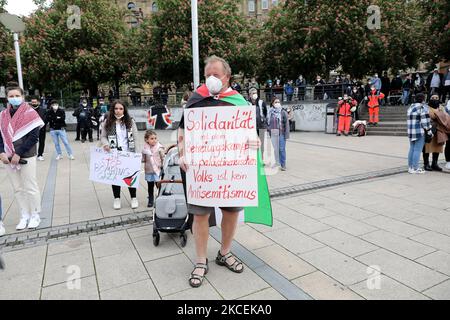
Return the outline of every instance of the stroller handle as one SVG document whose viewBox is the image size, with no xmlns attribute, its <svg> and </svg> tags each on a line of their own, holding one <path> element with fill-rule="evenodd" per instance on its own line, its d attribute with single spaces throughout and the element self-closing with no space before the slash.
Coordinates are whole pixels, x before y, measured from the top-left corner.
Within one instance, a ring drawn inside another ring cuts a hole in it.
<svg viewBox="0 0 450 320">
<path fill-rule="evenodd" d="M 160 188 L 162 184 L 167 184 L 172 183 L 181 184 L 184 182 L 181 180 L 161 180 L 156 183 L 157 187 Z"/>
</svg>

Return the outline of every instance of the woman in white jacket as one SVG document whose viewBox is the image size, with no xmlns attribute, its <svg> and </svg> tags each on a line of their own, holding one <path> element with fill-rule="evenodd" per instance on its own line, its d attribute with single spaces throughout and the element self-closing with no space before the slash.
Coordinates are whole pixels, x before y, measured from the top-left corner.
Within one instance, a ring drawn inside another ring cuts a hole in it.
<svg viewBox="0 0 450 320">
<path fill-rule="evenodd" d="M 101 137 L 101 143 L 104 150 L 109 152 L 111 149 L 139 153 L 142 151 L 138 147 L 138 132 L 136 124 L 133 118 L 131 118 L 125 105 L 121 101 L 117 100 L 112 103 L 109 111 L 102 124 Z M 113 205 L 116 210 L 121 209 L 121 201 L 120 196 L 121 190 L 120 186 L 113 185 L 114 204 Z M 131 208 L 136 209 L 139 205 L 136 196 L 136 188 L 129 188 L 131 199 Z"/>
</svg>

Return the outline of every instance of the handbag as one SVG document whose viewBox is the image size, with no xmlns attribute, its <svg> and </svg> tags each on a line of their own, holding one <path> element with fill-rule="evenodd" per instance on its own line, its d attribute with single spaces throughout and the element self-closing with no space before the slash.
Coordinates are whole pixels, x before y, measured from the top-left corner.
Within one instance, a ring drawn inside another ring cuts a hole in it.
<svg viewBox="0 0 450 320">
<path fill-rule="evenodd" d="M 432 131 L 430 135 L 429 132 L 430 131 L 432 130 L 425 130 L 425 143 L 431 143 L 431 142 L 433 138 L 433 136 Z"/>
</svg>

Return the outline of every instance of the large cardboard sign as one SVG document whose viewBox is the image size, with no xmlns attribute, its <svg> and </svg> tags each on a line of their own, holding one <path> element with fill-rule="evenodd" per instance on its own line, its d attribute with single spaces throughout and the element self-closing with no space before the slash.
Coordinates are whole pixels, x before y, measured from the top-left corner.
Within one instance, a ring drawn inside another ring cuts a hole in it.
<svg viewBox="0 0 450 320">
<path fill-rule="evenodd" d="M 186 175 L 187 183 L 187 195 L 188 203 L 204 206 L 215 207 L 247 207 L 258 206 L 257 163 L 257 149 L 251 148 L 249 142 L 257 139 L 255 106 L 227 106 L 225 107 L 216 107 L 194 108 L 184 110 L 185 128 L 185 155 L 189 168 Z"/>
</svg>

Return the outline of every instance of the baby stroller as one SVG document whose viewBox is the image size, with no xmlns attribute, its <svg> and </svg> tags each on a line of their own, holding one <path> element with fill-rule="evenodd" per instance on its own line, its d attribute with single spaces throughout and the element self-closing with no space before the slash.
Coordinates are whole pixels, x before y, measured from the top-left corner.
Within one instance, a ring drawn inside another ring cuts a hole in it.
<svg viewBox="0 0 450 320">
<path fill-rule="evenodd" d="M 357 136 L 362 137 L 360 136 L 364 136 L 368 133 L 366 133 L 367 121 L 363 120 L 358 120 L 353 123 L 352 136 Z"/>
<path fill-rule="evenodd" d="M 154 246 L 159 246 L 160 236 L 159 232 L 168 233 L 180 233 L 181 246 L 184 247 L 187 241 L 186 231 L 188 228 L 187 217 L 188 219 L 187 207 L 179 164 L 179 159 L 178 148 L 174 145 L 168 149 L 165 157 L 161 174 L 161 181 L 157 182 L 158 191 L 158 195 L 155 202 L 155 208 L 153 216 L 153 242 Z"/>
</svg>

